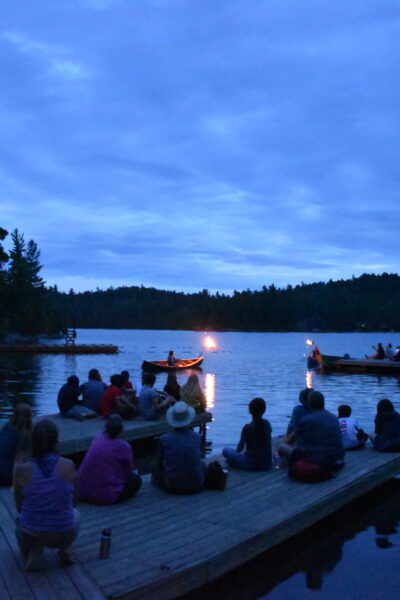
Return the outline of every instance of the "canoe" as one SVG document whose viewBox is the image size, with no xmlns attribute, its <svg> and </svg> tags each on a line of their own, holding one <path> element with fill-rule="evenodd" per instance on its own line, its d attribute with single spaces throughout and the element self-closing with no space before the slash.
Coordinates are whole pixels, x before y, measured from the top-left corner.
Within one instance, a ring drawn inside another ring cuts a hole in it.
<svg viewBox="0 0 400 600">
<path fill-rule="evenodd" d="M 352 358 L 347 355 L 343 356 L 322 355 L 323 361 L 323 366 L 325 370 L 333 370 L 341 372 L 366 373 L 374 373 L 392 375 L 400 375 L 400 362 L 389 360 L 383 360 L 360 358 Z"/>
<path fill-rule="evenodd" d="M 180 359 L 176 359 L 176 362 L 174 366 L 169 365 L 167 360 L 155 361 L 150 361 L 144 360 L 142 364 L 142 371 L 178 371 L 188 369 L 198 368 L 200 366 L 204 359 L 203 357 L 198 357 L 196 358 Z"/>
</svg>

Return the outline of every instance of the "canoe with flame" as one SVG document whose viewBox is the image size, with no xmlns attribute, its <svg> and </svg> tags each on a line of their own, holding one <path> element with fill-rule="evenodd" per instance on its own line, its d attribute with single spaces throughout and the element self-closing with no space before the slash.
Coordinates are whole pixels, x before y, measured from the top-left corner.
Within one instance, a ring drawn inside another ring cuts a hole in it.
<svg viewBox="0 0 400 600">
<path fill-rule="evenodd" d="M 184 359 L 176 359 L 175 365 L 169 365 L 167 360 L 154 361 L 150 361 L 144 360 L 142 364 L 142 371 L 178 371 L 188 369 L 199 368 L 205 357 L 200 356 L 200 357 Z"/>
</svg>

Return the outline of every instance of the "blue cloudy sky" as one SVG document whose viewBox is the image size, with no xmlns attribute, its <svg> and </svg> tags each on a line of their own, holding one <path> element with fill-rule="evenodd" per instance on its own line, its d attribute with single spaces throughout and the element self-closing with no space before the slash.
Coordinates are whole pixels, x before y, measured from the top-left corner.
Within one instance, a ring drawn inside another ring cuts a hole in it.
<svg viewBox="0 0 400 600">
<path fill-rule="evenodd" d="M 142 285 L 189 291 L 205 288 L 222 291 L 343 278 L 367 272 L 400 272 L 399 131 L 400 2 L 377 0 L 132 0 L 3 0 L 0 27 L 1 84 L 0 101 L 0 225 L 9 230 L 17 227 L 41 247 L 44 280 L 61 288 L 80 290 L 122 285 Z"/>
</svg>

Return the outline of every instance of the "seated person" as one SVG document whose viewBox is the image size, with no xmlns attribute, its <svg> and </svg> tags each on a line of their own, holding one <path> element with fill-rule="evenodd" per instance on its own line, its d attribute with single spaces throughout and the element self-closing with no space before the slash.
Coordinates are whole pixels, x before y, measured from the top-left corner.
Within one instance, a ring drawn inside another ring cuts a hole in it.
<svg viewBox="0 0 400 600">
<path fill-rule="evenodd" d="M 141 478 L 133 470 L 134 466 L 132 449 L 129 443 L 117 438 L 123 430 L 123 419 L 117 414 L 111 414 L 106 421 L 105 432 L 96 436 L 92 442 L 78 471 L 77 491 L 79 500 L 95 504 L 107 505 L 126 500 L 134 495 L 141 487 Z"/>
<path fill-rule="evenodd" d="M 61 415 L 66 418 L 74 418 L 80 421 L 82 421 L 87 418 L 91 418 L 97 416 L 97 413 L 83 405 L 79 400 L 79 397 L 81 393 L 79 386 L 79 379 L 77 376 L 73 375 L 68 378 L 66 384 L 63 385 L 59 391 L 58 396 L 58 405 Z"/>
<path fill-rule="evenodd" d="M 130 375 L 128 371 L 127 370 L 123 370 L 122 372 L 121 370 L 121 376 L 123 379 L 122 387 L 125 389 L 129 390 L 133 390 L 133 386 L 130 380 Z"/>
<path fill-rule="evenodd" d="M 12 484 L 14 465 L 21 463 L 30 455 L 31 446 L 32 424 L 32 411 L 30 406 L 23 403 L 18 403 L 15 408 L 9 420 L 0 431 L 0 485 L 7 486 Z"/>
<path fill-rule="evenodd" d="M 174 355 L 174 351 L 172 350 L 170 350 L 168 354 L 167 361 L 169 366 L 175 366 L 176 364 L 176 359 Z"/>
<path fill-rule="evenodd" d="M 165 391 L 168 396 L 170 396 L 174 397 L 176 401 L 180 401 L 180 393 L 181 387 L 177 381 L 177 377 L 175 373 L 168 373 L 166 385 L 164 387 L 164 393 Z"/>
<path fill-rule="evenodd" d="M 100 411 L 102 416 L 106 418 L 110 416 L 111 413 L 119 414 L 124 419 L 130 420 L 137 415 L 137 409 L 127 396 L 124 395 L 122 390 L 124 379 L 120 374 L 115 374 L 110 377 L 110 386 L 105 390 L 102 398 Z"/>
<path fill-rule="evenodd" d="M 379 451 L 386 452 L 400 452 L 400 414 L 394 410 L 394 407 L 391 401 L 387 399 L 381 399 L 377 406 L 377 414 L 375 418 L 375 429 L 374 448 Z"/>
<path fill-rule="evenodd" d="M 222 453 L 229 465 L 241 469 L 253 471 L 265 471 L 271 469 L 271 426 L 268 420 L 262 418 L 266 408 L 266 404 L 263 398 L 254 398 L 249 404 L 249 411 L 252 416 L 252 422 L 244 426 L 241 433 L 241 437 L 238 445 L 236 451 L 230 448 L 224 448 Z"/>
<path fill-rule="evenodd" d="M 289 436 L 294 430 L 297 424 L 302 417 L 310 413 L 307 402 L 309 394 L 314 390 L 311 388 L 306 388 L 301 390 L 299 394 L 299 404 L 294 407 L 292 413 L 287 430 L 286 435 Z"/>
<path fill-rule="evenodd" d="M 168 407 L 175 402 L 174 398 L 170 396 L 166 396 L 162 395 L 153 387 L 157 378 L 154 373 L 143 373 L 142 379 L 143 385 L 139 395 L 138 405 L 139 407 L 139 414 L 147 420 L 155 420 L 162 414 L 163 414 Z"/>
<path fill-rule="evenodd" d="M 385 356 L 387 360 L 393 360 L 394 356 L 394 353 L 393 348 L 391 343 L 388 343 L 385 348 Z"/>
<path fill-rule="evenodd" d="M 297 424 L 294 431 L 288 437 L 288 442 L 281 445 L 278 450 L 281 457 L 291 464 L 302 458 L 316 463 L 325 469 L 338 470 L 344 465 L 344 451 L 342 438 L 337 417 L 324 409 L 324 397 L 322 393 L 313 390 L 308 396 L 308 406 L 310 414 L 303 416 Z M 295 442 L 294 446 L 289 444 Z"/>
<path fill-rule="evenodd" d="M 93 411 L 99 414 L 100 412 L 101 401 L 105 390 L 107 388 L 106 384 L 102 380 L 101 375 L 97 369 L 91 369 L 88 374 L 88 381 L 84 383 L 79 387 L 82 394 L 82 404 Z"/>
<path fill-rule="evenodd" d="M 361 428 L 357 420 L 350 416 L 352 411 L 351 406 L 345 405 L 338 406 L 338 416 L 339 426 L 342 436 L 343 446 L 345 450 L 354 450 L 363 448 L 368 437 Z"/>
<path fill-rule="evenodd" d="M 16 535 L 22 554 L 26 560 L 26 570 L 35 570 L 43 566 L 42 561 L 43 549 L 46 547 L 59 549 L 58 556 L 61 564 L 71 564 L 67 550 L 78 534 L 79 515 L 75 509 L 75 485 L 76 473 L 74 464 L 71 460 L 59 457 L 57 453 L 58 433 L 56 425 L 51 420 L 41 420 L 34 426 L 32 436 L 32 457 L 26 462 L 16 467 L 14 479 L 14 491 L 16 508 L 20 515 L 17 520 Z"/>
<path fill-rule="evenodd" d="M 394 361 L 399 362 L 400 362 L 400 346 L 399 344 L 396 348 L 396 350 L 394 356 Z"/>
<path fill-rule="evenodd" d="M 370 359 L 376 359 L 381 360 L 385 359 L 385 352 L 383 347 L 381 343 L 378 343 L 376 347 L 374 345 L 373 347 L 375 351 L 375 353 L 374 354 L 369 356 L 365 355 L 365 358 Z"/>
<path fill-rule="evenodd" d="M 153 471 L 153 483 L 161 487 L 169 493 L 186 494 L 196 493 L 202 490 L 204 478 L 204 472 L 201 457 L 201 436 L 188 428 L 195 416 L 195 410 L 180 400 L 169 408 L 166 414 L 166 420 L 174 429 L 159 438 L 158 448 L 155 467 Z"/>
<path fill-rule="evenodd" d="M 188 378 L 187 382 L 183 385 L 180 391 L 180 399 L 185 402 L 190 406 L 194 408 L 197 413 L 205 412 L 207 405 L 206 398 L 204 393 L 200 385 L 198 376 L 195 374 L 191 374 Z"/>
</svg>

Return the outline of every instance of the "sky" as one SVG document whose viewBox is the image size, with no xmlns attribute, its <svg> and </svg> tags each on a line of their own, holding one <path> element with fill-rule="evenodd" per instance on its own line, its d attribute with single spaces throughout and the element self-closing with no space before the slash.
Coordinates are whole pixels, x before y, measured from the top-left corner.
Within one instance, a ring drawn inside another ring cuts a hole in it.
<svg viewBox="0 0 400 600">
<path fill-rule="evenodd" d="M 136 285 L 187 291 L 206 289 L 222 292 L 339 279 L 365 273 L 400 272 L 398 237 L 400 222 L 399 180 L 400 144 L 400 3 L 389 0 L 176 0 L 3 0 L 0 27 L 0 225 L 9 231 L 16 228 L 40 247 L 44 281 L 65 291 Z"/>
</svg>

